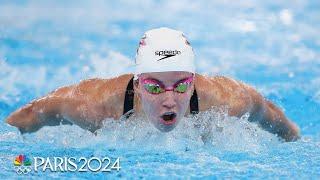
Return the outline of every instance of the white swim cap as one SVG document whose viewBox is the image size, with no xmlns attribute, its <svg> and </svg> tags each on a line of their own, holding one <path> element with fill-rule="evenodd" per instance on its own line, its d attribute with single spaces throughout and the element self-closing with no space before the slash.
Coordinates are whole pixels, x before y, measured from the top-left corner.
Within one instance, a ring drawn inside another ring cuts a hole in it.
<svg viewBox="0 0 320 180">
<path fill-rule="evenodd" d="M 135 79 L 137 79 L 137 75 L 144 73 L 155 72 L 178 71 L 185 71 L 195 73 L 194 57 L 194 53 L 192 48 L 187 40 L 181 31 L 179 31 L 167 28 L 156 28 L 158 29 L 153 29 L 146 32 L 140 41 L 139 46 L 137 50 L 135 61 L 136 66 L 135 69 Z"/>
</svg>

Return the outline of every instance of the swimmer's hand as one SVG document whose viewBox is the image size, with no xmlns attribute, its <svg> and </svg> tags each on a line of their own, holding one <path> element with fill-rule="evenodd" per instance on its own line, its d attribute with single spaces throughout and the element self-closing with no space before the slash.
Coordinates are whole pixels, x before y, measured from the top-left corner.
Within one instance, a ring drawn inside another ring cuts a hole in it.
<svg viewBox="0 0 320 180">
<path fill-rule="evenodd" d="M 14 126 L 18 127 L 21 133 L 29 132 L 33 132 L 39 129 L 39 124 L 38 117 L 37 119 L 35 113 L 33 113 L 32 109 L 31 104 L 29 104 L 24 107 L 21 108 L 10 115 L 6 120 L 7 123 L 13 126 Z"/>
<path fill-rule="evenodd" d="M 50 118 L 51 114 L 43 111 L 45 110 L 49 110 L 48 106 L 45 103 L 43 99 L 41 100 L 34 101 L 28 104 L 14 112 L 9 116 L 6 120 L 7 123 L 18 128 L 22 134 L 27 132 L 29 133 L 34 132 L 41 128 L 43 126 L 47 125 L 52 126 L 62 124 L 73 124 L 68 121 L 64 119 L 56 119 L 59 117 L 51 117 Z"/>
</svg>

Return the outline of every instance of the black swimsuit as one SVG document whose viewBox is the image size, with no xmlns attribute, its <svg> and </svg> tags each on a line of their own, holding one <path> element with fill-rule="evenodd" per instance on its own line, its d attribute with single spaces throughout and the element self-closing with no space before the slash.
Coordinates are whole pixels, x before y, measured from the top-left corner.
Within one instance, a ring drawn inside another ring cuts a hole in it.
<svg viewBox="0 0 320 180">
<path fill-rule="evenodd" d="M 123 112 L 123 115 L 127 118 L 129 118 L 133 113 L 134 97 L 133 79 L 132 77 L 128 84 L 126 89 L 125 96 Z M 198 103 L 198 99 L 196 90 L 195 88 L 192 96 L 190 100 L 190 113 L 193 114 L 197 114 L 199 111 Z"/>
</svg>

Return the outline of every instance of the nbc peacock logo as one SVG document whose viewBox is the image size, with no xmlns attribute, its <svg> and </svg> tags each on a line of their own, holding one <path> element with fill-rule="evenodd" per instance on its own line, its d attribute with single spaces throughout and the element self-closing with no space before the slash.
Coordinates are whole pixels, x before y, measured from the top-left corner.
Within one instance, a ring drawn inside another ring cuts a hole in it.
<svg viewBox="0 0 320 180">
<path fill-rule="evenodd" d="M 15 158 L 13 163 L 14 165 L 15 170 L 17 174 L 29 174 L 27 173 L 31 172 L 31 162 L 29 158 L 27 156 L 23 155 L 20 155 Z"/>
</svg>

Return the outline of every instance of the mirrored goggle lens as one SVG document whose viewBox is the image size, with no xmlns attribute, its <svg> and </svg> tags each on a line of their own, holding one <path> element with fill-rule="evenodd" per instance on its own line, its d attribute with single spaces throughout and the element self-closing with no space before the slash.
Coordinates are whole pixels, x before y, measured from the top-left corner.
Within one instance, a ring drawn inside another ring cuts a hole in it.
<svg viewBox="0 0 320 180">
<path fill-rule="evenodd" d="M 181 93 L 183 93 L 187 91 L 188 85 L 187 83 L 181 83 L 177 85 L 174 89 L 174 91 Z"/>
<path fill-rule="evenodd" d="M 160 85 L 152 84 L 145 84 L 144 86 L 146 90 L 150 93 L 154 94 L 158 94 L 164 92 L 164 89 L 159 86 Z"/>
</svg>

